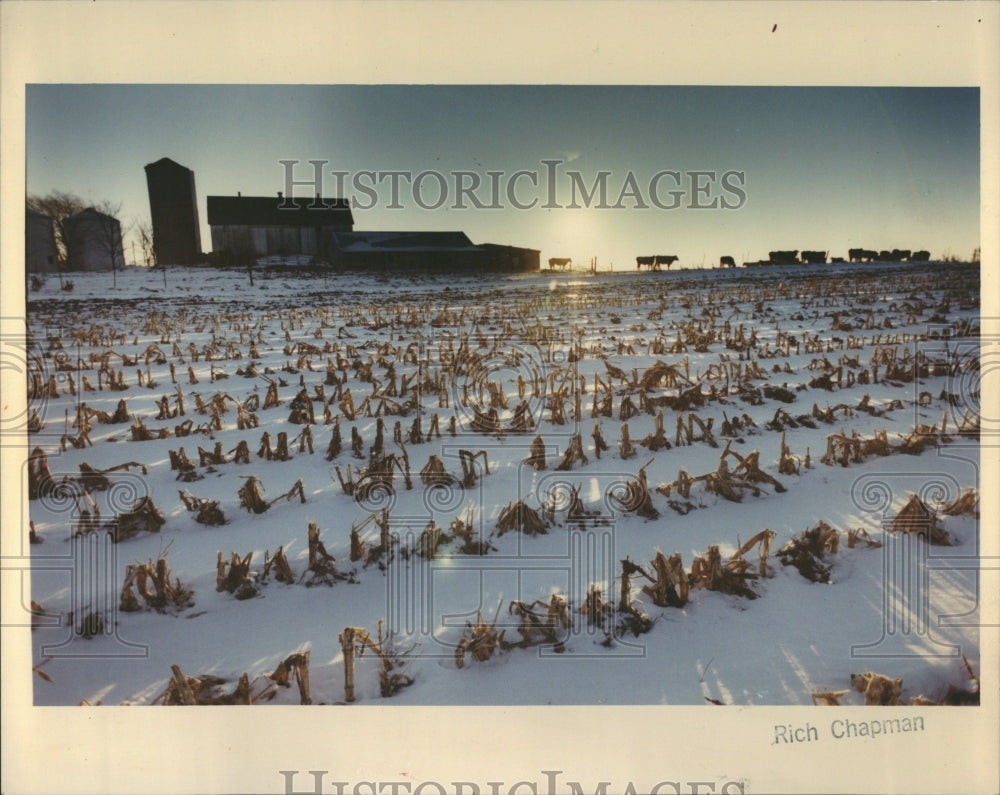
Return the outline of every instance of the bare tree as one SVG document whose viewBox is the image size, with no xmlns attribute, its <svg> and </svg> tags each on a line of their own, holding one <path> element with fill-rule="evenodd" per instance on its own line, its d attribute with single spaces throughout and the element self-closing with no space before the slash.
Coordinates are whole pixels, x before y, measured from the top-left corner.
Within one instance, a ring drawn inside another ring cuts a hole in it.
<svg viewBox="0 0 1000 795">
<path fill-rule="evenodd" d="M 123 237 L 128 228 L 123 228 L 118 216 L 121 210 L 121 203 L 115 203 L 105 200 L 93 207 L 97 211 L 96 222 L 92 241 L 98 251 L 107 256 L 113 273 L 113 286 L 117 287 L 117 271 L 120 264 L 124 265 L 123 254 Z"/>
<path fill-rule="evenodd" d="M 67 262 L 66 230 L 65 223 L 66 219 L 85 209 L 86 205 L 81 198 L 73 194 L 60 191 L 53 191 L 44 196 L 29 195 L 26 200 L 26 208 L 47 216 L 53 219 L 59 271 L 63 270 Z"/>
<path fill-rule="evenodd" d="M 141 219 L 133 219 L 132 223 L 132 227 L 135 231 L 139 239 L 144 265 L 148 267 L 157 265 L 156 255 L 154 241 L 154 229 L 151 221 L 145 217 Z"/>
<path fill-rule="evenodd" d="M 233 231 L 229 241 L 229 246 L 226 253 L 232 265 L 239 267 L 246 267 L 249 278 L 250 285 L 253 286 L 253 266 L 257 259 L 257 253 L 249 230 L 244 229 Z"/>
<path fill-rule="evenodd" d="M 132 227 L 139 239 L 144 265 L 148 267 L 155 267 L 159 264 L 162 270 L 164 288 L 167 288 L 166 263 L 158 264 L 155 241 L 155 230 L 150 219 L 146 218 L 132 220 Z"/>
</svg>

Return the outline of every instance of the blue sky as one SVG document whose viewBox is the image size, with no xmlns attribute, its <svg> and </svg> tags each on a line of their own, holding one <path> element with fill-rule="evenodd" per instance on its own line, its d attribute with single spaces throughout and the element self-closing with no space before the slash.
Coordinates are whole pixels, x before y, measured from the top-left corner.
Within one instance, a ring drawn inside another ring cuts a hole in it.
<svg viewBox="0 0 1000 795">
<path fill-rule="evenodd" d="M 628 268 L 637 254 L 679 254 L 682 265 L 712 264 L 725 254 L 756 261 L 775 248 L 826 250 L 844 257 L 848 247 L 929 249 L 934 256 L 950 253 L 967 258 L 979 244 L 979 90 L 974 88 L 927 88 L 580 86 L 385 86 L 33 85 L 26 92 L 27 190 L 34 195 L 62 189 L 90 201 L 121 201 L 123 221 L 149 217 L 144 166 L 166 155 L 195 171 L 204 248 L 211 247 L 204 200 L 207 195 L 274 195 L 285 188 L 285 159 L 299 160 L 294 178 L 312 180 L 311 159 L 324 160 L 324 194 L 337 194 L 333 171 L 346 172 L 344 194 L 362 203 L 354 212 L 356 229 L 465 230 L 474 242 L 503 243 L 541 249 L 542 257 L 565 256 Z M 462 184 L 480 179 L 473 196 L 495 209 L 457 208 L 457 172 L 470 172 Z M 400 177 L 397 208 L 393 208 L 387 171 L 428 172 L 416 196 L 411 183 Z M 605 181 L 607 200 L 577 198 L 571 208 L 573 181 L 587 192 Z M 294 189 L 297 196 L 313 193 L 309 186 Z"/>
</svg>

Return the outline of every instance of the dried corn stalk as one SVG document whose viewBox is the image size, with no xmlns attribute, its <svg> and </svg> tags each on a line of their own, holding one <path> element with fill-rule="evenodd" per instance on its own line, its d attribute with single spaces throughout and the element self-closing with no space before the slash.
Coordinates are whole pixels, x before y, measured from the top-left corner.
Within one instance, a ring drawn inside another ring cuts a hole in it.
<svg viewBox="0 0 1000 795">
<path fill-rule="evenodd" d="M 91 492 L 105 490 L 111 488 L 111 481 L 105 476 L 113 471 L 128 470 L 134 467 L 139 469 L 143 475 L 148 474 L 147 466 L 139 462 L 130 461 L 105 469 L 98 469 L 85 462 L 79 464 L 80 473 L 79 478 L 81 484 L 86 491 Z"/>
<path fill-rule="evenodd" d="M 890 531 L 915 534 L 924 538 L 931 544 L 950 546 L 951 542 L 946 531 L 941 528 L 937 522 L 936 514 L 925 505 L 918 495 L 912 494 L 906 504 L 900 511 L 893 520 L 890 527 Z"/>
<path fill-rule="evenodd" d="M 290 501 L 294 496 L 299 496 L 301 504 L 305 502 L 304 487 L 300 478 L 289 491 L 268 502 L 264 500 L 262 494 L 264 489 L 260 481 L 256 476 L 242 476 L 246 482 L 238 491 L 241 507 L 258 514 L 264 513 L 275 503 L 282 499 Z"/>
<path fill-rule="evenodd" d="M 635 478 L 627 483 L 623 494 L 611 493 L 608 498 L 616 507 L 625 512 L 633 512 L 644 518 L 655 519 L 659 517 L 659 513 L 653 506 L 645 470 L 656 459 L 651 459 L 639 469 Z"/>
<path fill-rule="evenodd" d="M 490 659 L 498 648 L 502 646 L 505 630 L 497 631 L 496 626 L 502 604 L 502 599 L 498 605 L 496 613 L 492 622 L 487 624 L 483 618 L 481 611 L 477 611 L 477 619 L 475 623 L 467 622 L 464 634 L 456 646 L 455 653 L 455 661 L 458 668 L 464 667 L 466 654 L 478 662 L 484 662 Z"/>
<path fill-rule="evenodd" d="M 950 501 L 942 505 L 939 509 L 940 513 L 947 515 L 966 515 L 979 518 L 979 495 L 978 490 L 973 486 L 962 491 L 962 493 Z"/>
<path fill-rule="evenodd" d="M 836 554 L 839 548 L 839 533 L 824 521 L 820 520 L 816 525 L 787 542 L 778 550 L 777 555 L 783 565 L 792 565 L 807 579 L 813 582 L 826 583 L 830 581 L 831 567 L 825 561 L 828 555 Z"/>
<path fill-rule="evenodd" d="M 633 604 L 631 596 L 631 579 L 634 575 L 639 574 L 651 582 L 655 582 L 643 568 L 626 557 L 621 562 L 620 595 L 618 607 L 618 613 L 623 617 L 616 629 L 617 634 L 624 634 L 624 630 L 629 630 L 636 636 L 649 631 L 652 627 L 654 622 Z"/>
<path fill-rule="evenodd" d="M 864 695 L 866 706 L 896 706 L 900 705 L 902 685 L 902 679 L 892 679 L 874 672 L 869 671 L 858 674 L 852 673 L 850 678 L 852 687 Z"/>
<path fill-rule="evenodd" d="M 471 507 L 465 520 L 458 517 L 452 520 L 448 530 L 452 536 L 462 540 L 462 545 L 458 551 L 468 555 L 484 555 L 491 551 L 497 550 L 489 541 L 476 538 L 478 534 L 474 526 L 473 513 Z"/>
<path fill-rule="evenodd" d="M 41 447 L 35 447 L 28 459 L 28 479 L 29 499 L 33 500 L 50 494 L 55 486 L 51 472 L 48 465 L 47 455 Z"/>
<path fill-rule="evenodd" d="M 178 491 L 181 500 L 187 510 L 191 512 L 198 512 L 193 521 L 213 527 L 227 523 L 225 517 L 217 501 L 186 494 L 182 491 Z"/>
<path fill-rule="evenodd" d="M 621 426 L 621 438 L 619 444 L 620 452 L 620 456 L 624 461 L 634 456 L 636 451 L 629 437 L 629 428 L 627 422 Z"/>
<path fill-rule="evenodd" d="M 293 584 L 295 580 L 294 574 L 283 550 L 283 546 L 280 546 L 273 556 L 269 556 L 269 552 L 265 551 L 265 559 L 264 568 L 262 574 L 262 580 L 266 580 L 272 567 L 275 569 L 275 580 L 288 584 Z"/>
<path fill-rule="evenodd" d="M 351 703 L 355 701 L 355 685 L 354 678 L 355 658 L 362 656 L 366 648 L 374 652 L 380 662 L 379 684 L 382 697 L 387 698 L 413 683 L 414 679 L 405 673 L 406 668 L 402 660 L 414 647 L 404 652 L 397 651 L 393 645 L 392 637 L 383 638 L 382 620 L 378 623 L 378 643 L 373 641 L 367 631 L 359 627 L 346 627 L 338 636 L 344 656 L 345 684 L 345 701 Z"/>
<path fill-rule="evenodd" d="M 545 445 L 540 435 L 536 435 L 530 444 L 529 455 L 526 463 L 538 472 L 546 468 L 545 455 Z"/>
<path fill-rule="evenodd" d="M 306 583 L 307 587 L 318 585 L 332 585 L 338 581 L 353 581 L 352 575 L 348 573 L 342 573 L 335 566 L 335 557 L 327 551 L 320 537 L 320 532 L 316 522 L 310 521 L 308 527 L 308 567 L 302 578 L 309 577 Z"/>
<path fill-rule="evenodd" d="M 705 557 L 695 557 L 692 564 L 690 579 L 691 583 L 710 590 L 754 599 L 760 596 L 746 584 L 748 580 L 756 580 L 759 576 L 757 572 L 753 571 L 750 563 L 740 557 L 735 556 L 723 565 L 718 545 L 713 545 L 708 548 Z"/>
<path fill-rule="evenodd" d="M 192 706 L 197 705 L 251 705 L 252 695 L 248 674 L 243 673 L 231 694 L 220 691 L 221 685 L 225 684 L 225 680 L 211 675 L 203 675 L 199 677 L 185 676 L 178 665 L 172 665 L 171 670 L 173 675 L 165 691 L 152 700 L 152 704 Z"/>
<path fill-rule="evenodd" d="M 530 535 L 547 534 L 546 524 L 535 510 L 531 509 L 522 500 L 515 503 L 510 503 L 501 511 L 497 521 L 498 536 L 513 530 Z"/>
<path fill-rule="evenodd" d="M 153 502 L 151 497 L 145 496 L 136 500 L 131 510 L 117 515 L 109 533 L 113 542 L 117 543 L 141 532 L 158 532 L 166 521 Z"/>
<path fill-rule="evenodd" d="M 680 553 L 675 553 L 668 559 L 659 549 L 650 565 L 657 576 L 652 585 L 643 586 L 642 591 L 650 597 L 655 605 L 662 607 L 682 607 L 688 602 L 689 580 L 682 563 Z M 644 570 L 638 572 L 648 577 Z"/>
<path fill-rule="evenodd" d="M 654 418 L 654 431 L 641 440 L 639 444 L 653 452 L 656 452 L 662 449 L 671 449 L 671 444 L 666 438 L 663 425 L 664 421 L 663 413 L 661 409 Z"/>
<path fill-rule="evenodd" d="M 574 434 L 571 438 L 562 459 L 556 469 L 558 471 L 567 471 L 571 469 L 574 463 L 579 461 L 586 465 L 588 460 L 583 450 L 581 434 Z"/>
<path fill-rule="evenodd" d="M 429 458 L 427 463 L 420 471 L 421 480 L 426 486 L 449 487 L 459 485 L 459 480 L 447 472 L 443 463 L 439 457 L 432 454 Z"/>
<path fill-rule="evenodd" d="M 168 608 L 185 609 L 193 604 L 193 592 L 182 585 L 178 577 L 172 584 L 170 580 L 170 572 L 165 557 L 160 556 L 154 565 L 151 560 L 144 564 L 130 564 L 126 566 L 125 576 L 121 590 L 119 608 L 126 613 L 141 610 L 140 596 L 146 606 L 160 612 Z M 154 590 L 148 589 L 151 584 Z"/>
<path fill-rule="evenodd" d="M 290 676 L 294 672 L 300 695 L 300 705 L 307 705 L 312 704 L 309 675 L 310 652 L 308 651 L 294 653 L 283 660 L 267 678 L 280 687 L 290 687 Z"/>
<path fill-rule="evenodd" d="M 232 553 L 230 563 L 225 562 L 220 550 L 217 554 L 217 592 L 225 591 L 232 594 L 239 600 L 244 600 L 257 595 L 256 578 L 250 574 L 250 563 L 253 556 L 253 551 L 241 558 L 236 552 Z"/>
<path fill-rule="evenodd" d="M 840 706 L 840 699 L 845 695 L 851 691 L 848 690 L 839 690 L 835 691 L 812 692 L 812 700 L 814 705 Z"/>
<path fill-rule="evenodd" d="M 525 647 L 543 644 L 551 644 L 555 653 L 562 653 L 565 649 L 563 641 L 558 636 L 560 628 L 566 630 L 571 626 L 566 599 L 554 593 L 548 603 L 538 599 L 529 604 L 513 599 L 508 606 L 508 613 L 521 619 L 517 630 L 523 639 L 516 643 L 502 643 L 504 648 L 516 646 Z"/>
<path fill-rule="evenodd" d="M 868 548 L 880 548 L 882 543 L 874 539 L 872 539 L 868 531 L 863 528 L 858 528 L 854 529 L 848 529 L 847 534 L 847 548 L 854 548 L 859 542 L 863 542 Z"/>
</svg>

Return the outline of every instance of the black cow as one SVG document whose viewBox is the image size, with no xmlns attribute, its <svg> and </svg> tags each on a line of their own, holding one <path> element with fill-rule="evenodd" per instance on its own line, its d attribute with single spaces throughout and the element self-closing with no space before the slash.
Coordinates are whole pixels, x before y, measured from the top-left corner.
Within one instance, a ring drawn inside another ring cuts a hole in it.
<svg viewBox="0 0 1000 795">
<path fill-rule="evenodd" d="M 798 260 L 798 250 L 792 251 L 773 251 L 769 252 L 769 260 L 772 264 L 781 265 L 790 265 L 797 264 Z"/>
<path fill-rule="evenodd" d="M 809 264 L 822 264 L 826 263 L 827 256 L 827 252 L 823 251 L 801 251 L 801 262 Z"/>
<path fill-rule="evenodd" d="M 912 253 L 909 258 L 909 261 L 914 262 L 926 262 L 930 260 L 930 255 L 929 251 L 924 250 L 920 250 Z"/>
<path fill-rule="evenodd" d="M 655 261 L 655 256 L 636 256 L 637 270 L 638 270 L 645 266 L 652 269 Z"/>
<path fill-rule="evenodd" d="M 891 261 L 896 262 L 901 262 L 908 259 L 911 255 L 911 251 L 907 250 L 893 249 L 890 255 Z"/>
<path fill-rule="evenodd" d="M 675 255 L 656 255 L 654 260 L 653 269 L 656 270 L 660 270 L 660 265 L 666 265 L 668 271 L 672 263 L 678 261 L 679 258 Z"/>
<path fill-rule="evenodd" d="M 552 269 L 559 268 L 563 270 L 572 266 L 572 258 L 551 258 L 548 260 L 549 268 Z"/>
<path fill-rule="evenodd" d="M 720 257 L 720 268 L 723 267 L 735 268 L 736 266 L 735 259 L 731 256 L 726 255 Z"/>
<path fill-rule="evenodd" d="M 879 258 L 879 252 L 872 250 L 868 250 L 861 248 L 853 248 L 848 251 L 850 261 L 853 262 L 859 261 L 863 262 L 868 261 L 873 261 Z"/>
</svg>

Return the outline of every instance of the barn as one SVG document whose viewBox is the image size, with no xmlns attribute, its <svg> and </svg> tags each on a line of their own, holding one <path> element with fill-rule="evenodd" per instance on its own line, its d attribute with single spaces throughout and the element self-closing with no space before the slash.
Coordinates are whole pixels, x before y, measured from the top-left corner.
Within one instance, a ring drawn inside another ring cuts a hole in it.
<svg viewBox="0 0 1000 795">
<path fill-rule="evenodd" d="M 207 196 L 208 220 L 212 236 L 212 248 L 224 262 L 237 263 L 263 257 L 312 256 L 337 268 L 373 270 L 399 269 L 404 270 L 493 272 L 525 272 L 538 270 L 540 251 L 497 244 L 474 244 L 462 231 L 354 231 L 354 219 L 347 200 L 315 197 L 284 198 L 279 192 L 276 197 Z"/>
<path fill-rule="evenodd" d="M 157 263 L 189 265 L 203 260 L 194 171 L 165 157 L 145 166 L 153 233 L 153 244 Z"/>
<path fill-rule="evenodd" d="M 298 197 L 285 199 L 280 192 L 274 197 L 207 196 L 208 221 L 211 231 L 213 251 L 223 256 L 239 258 L 249 255 L 257 257 L 274 256 L 309 255 L 325 259 L 333 234 L 351 232 L 353 228 L 353 217 L 347 200 Z"/>
<path fill-rule="evenodd" d="M 67 218 L 64 223 L 64 230 L 67 253 L 67 266 L 69 270 L 88 271 L 116 270 L 125 267 L 123 250 L 121 226 L 118 220 L 112 216 L 102 213 L 91 207 Z"/>
<path fill-rule="evenodd" d="M 475 245 L 462 231 L 370 231 L 362 232 L 334 233 L 328 254 L 331 264 L 336 267 L 375 270 L 395 269 L 429 271 L 497 272 L 522 272 L 538 270 L 540 252 L 536 250 L 492 244 Z"/>
<path fill-rule="evenodd" d="M 52 217 L 26 209 L 25 228 L 25 269 L 27 273 L 38 274 L 53 273 L 57 271 L 58 265 L 58 255 L 56 246 L 53 221 Z"/>
</svg>

